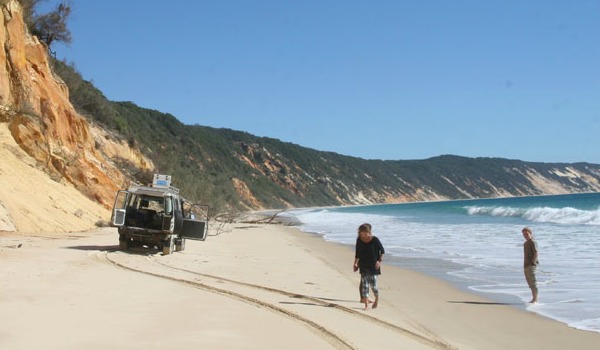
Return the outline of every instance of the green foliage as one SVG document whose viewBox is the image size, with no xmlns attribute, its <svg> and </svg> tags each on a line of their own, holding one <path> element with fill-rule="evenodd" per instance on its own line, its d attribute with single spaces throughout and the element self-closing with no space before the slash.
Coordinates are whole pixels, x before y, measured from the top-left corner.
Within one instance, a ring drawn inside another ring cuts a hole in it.
<svg viewBox="0 0 600 350">
<path fill-rule="evenodd" d="M 71 43 L 72 39 L 71 33 L 67 26 L 68 19 L 71 13 L 72 7 L 69 0 L 64 0 L 56 6 L 53 11 L 43 14 L 37 14 L 36 7 L 44 0 L 19 0 L 23 9 L 24 19 L 28 27 L 30 33 L 36 36 L 50 48 L 53 42 L 58 42 Z"/>
</svg>

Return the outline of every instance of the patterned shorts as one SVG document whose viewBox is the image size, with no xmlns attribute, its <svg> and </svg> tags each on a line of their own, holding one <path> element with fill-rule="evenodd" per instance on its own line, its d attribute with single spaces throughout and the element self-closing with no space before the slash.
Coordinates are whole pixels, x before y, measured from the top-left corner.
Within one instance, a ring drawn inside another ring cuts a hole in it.
<svg viewBox="0 0 600 350">
<path fill-rule="evenodd" d="M 375 296 L 378 296 L 379 292 L 377 284 L 377 275 L 365 274 L 361 274 L 361 297 L 364 298 L 368 298 L 369 293 L 369 289 L 372 289 Z"/>
</svg>

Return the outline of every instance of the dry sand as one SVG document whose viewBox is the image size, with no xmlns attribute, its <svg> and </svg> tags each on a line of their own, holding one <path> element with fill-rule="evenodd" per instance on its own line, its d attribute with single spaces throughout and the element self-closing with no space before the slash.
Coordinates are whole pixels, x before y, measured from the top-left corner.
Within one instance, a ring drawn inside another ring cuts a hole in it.
<svg viewBox="0 0 600 350">
<path fill-rule="evenodd" d="M 182 350 L 203 348 L 226 349 L 347 349 L 598 349 L 600 334 L 572 329 L 565 325 L 509 305 L 501 305 L 458 290 L 438 280 L 416 273 L 385 265 L 380 279 L 381 299 L 378 309 L 363 311 L 358 299 L 358 275 L 352 272 L 352 248 L 323 241 L 320 237 L 300 232 L 292 227 L 278 225 L 236 224 L 203 242 L 188 241 L 185 251 L 166 256 L 151 248 L 125 252 L 117 250 L 118 236 L 115 229 L 105 228 L 58 238 L 56 234 L 22 235 L 0 232 L 0 349 L 146 349 L 171 348 Z"/>
</svg>

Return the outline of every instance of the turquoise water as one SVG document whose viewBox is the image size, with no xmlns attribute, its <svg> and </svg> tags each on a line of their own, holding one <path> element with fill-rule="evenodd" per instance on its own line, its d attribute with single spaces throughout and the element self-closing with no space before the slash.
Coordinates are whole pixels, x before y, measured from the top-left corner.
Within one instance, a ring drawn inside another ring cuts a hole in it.
<svg viewBox="0 0 600 350">
<path fill-rule="evenodd" d="M 356 229 L 363 222 L 372 223 L 374 233 L 382 240 L 388 256 L 393 256 L 395 264 L 439 277 L 483 295 L 489 299 L 504 302 L 509 298 L 520 300 L 520 304 L 532 311 L 565 323 L 572 327 L 600 333 L 600 193 L 585 194 L 450 201 L 325 208 L 300 209 L 287 212 L 300 222 L 303 231 L 321 234 L 324 239 L 353 246 L 356 239 Z M 538 244 L 540 265 L 538 269 L 539 304 L 531 305 L 525 303 L 532 297 L 523 277 L 523 238 L 520 230 L 525 226 L 530 227 Z"/>
</svg>

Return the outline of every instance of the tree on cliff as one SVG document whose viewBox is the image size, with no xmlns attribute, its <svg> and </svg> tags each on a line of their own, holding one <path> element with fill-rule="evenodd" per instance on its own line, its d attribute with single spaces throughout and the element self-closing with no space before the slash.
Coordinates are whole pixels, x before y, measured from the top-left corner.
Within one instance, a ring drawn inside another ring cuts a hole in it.
<svg viewBox="0 0 600 350">
<path fill-rule="evenodd" d="M 71 43 L 72 39 L 71 33 L 67 26 L 67 20 L 71 13 L 72 7 L 70 0 L 63 0 L 50 12 L 43 14 L 38 14 L 36 11 L 37 6 L 45 0 L 19 0 L 23 9 L 24 18 L 30 32 L 36 36 L 50 48 L 53 42 L 58 42 Z"/>
</svg>

